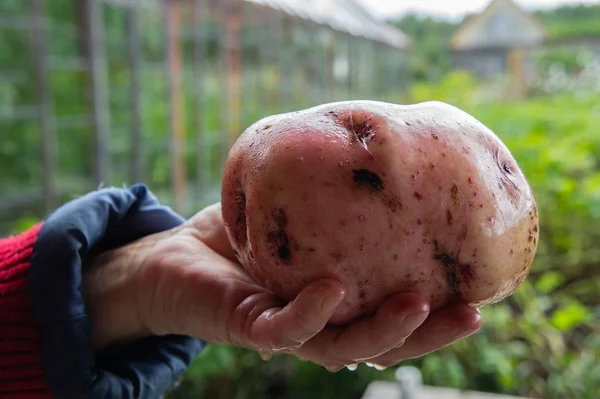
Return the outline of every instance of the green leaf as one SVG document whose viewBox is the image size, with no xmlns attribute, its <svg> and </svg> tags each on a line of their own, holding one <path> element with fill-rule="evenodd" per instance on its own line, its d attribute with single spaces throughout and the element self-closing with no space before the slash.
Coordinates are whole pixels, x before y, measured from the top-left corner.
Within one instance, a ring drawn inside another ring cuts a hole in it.
<svg viewBox="0 0 600 399">
<path fill-rule="evenodd" d="M 564 282 L 565 278 L 561 273 L 557 272 L 545 272 L 535 284 L 537 290 L 542 293 L 545 294 L 552 292 L 555 288 L 559 286 Z"/>
<path fill-rule="evenodd" d="M 592 315 L 591 311 L 579 302 L 577 301 L 572 301 L 571 303 L 556 310 L 552 316 L 551 321 L 553 326 L 561 331 L 566 331 L 578 326 L 588 321 Z"/>
</svg>

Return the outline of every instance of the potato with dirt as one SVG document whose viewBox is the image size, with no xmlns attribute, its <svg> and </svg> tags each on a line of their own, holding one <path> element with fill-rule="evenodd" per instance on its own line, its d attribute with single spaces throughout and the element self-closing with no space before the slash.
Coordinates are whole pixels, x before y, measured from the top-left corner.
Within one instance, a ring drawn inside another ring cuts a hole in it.
<svg viewBox="0 0 600 399">
<path fill-rule="evenodd" d="M 231 243 L 241 263 L 254 279 L 285 300 L 291 300 L 308 282 L 322 278 L 336 279 L 346 286 L 346 297 L 330 321 L 334 325 L 341 325 L 373 312 L 386 297 L 399 291 L 414 291 L 429 299 L 433 310 L 451 302 L 462 301 L 472 306 L 481 306 L 501 300 L 514 292 L 526 278 L 537 248 L 539 232 L 537 207 L 528 182 L 508 149 L 494 133 L 473 117 L 459 109 L 445 103 L 430 102 L 407 106 L 371 101 L 349 101 L 322 105 L 301 111 L 267 117 L 248 128 L 232 148 L 225 166 L 222 191 L 223 216 Z"/>
</svg>

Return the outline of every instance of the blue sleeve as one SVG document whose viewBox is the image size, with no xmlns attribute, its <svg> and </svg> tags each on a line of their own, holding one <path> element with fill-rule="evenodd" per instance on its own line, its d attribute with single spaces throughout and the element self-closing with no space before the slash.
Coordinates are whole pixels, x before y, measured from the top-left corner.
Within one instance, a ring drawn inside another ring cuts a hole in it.
<svg viewBox="0 0 600 399">
<path fill-rule="evenodd" d="M 44 371 L 52 393 L 59 398 L 157 398 L 173 384 L 205 346 L 206 342 L 185 336 L 151 337 L 119 347 L 117 351 L 95 354 L 92 346 L 90 322 L 86 313 L 81 291 L 82 273 L 82 261 L 88 254 L 125 244 L 147 235 L 170 229 L 183 223 L 183 219 L 167 207 L 161 205 L 152 193 L 143 185 L 136 185 L 127 189 L 111 188 L 98 190 L 70 202 L 58 209 L 45 222 L 36 241 L 31 261 L 29 282 L 33 309 L 42 334 Z"/>
</svg>

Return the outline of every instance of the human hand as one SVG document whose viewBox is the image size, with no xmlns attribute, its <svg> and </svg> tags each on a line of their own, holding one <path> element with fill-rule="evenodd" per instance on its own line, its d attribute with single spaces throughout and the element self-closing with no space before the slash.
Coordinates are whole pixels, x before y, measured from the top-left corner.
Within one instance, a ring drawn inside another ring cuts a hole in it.
<svg viewBox="0 0 600 399">
<path fill-rule="evenodd" d="M 95 347 L 101 348 L 116 342 L 152 335 L 182 334 L 196 337 L 211 342 L 225 343 L 261 351 L 283 351 L 324 366 L 333 371 L 358 362 L 367 362 L 384 367 L 437 350 L 480 329 L 481 320 L 478 310 L 459 304 L 429 314 L 429 305 L 415 293 L 399 293 L 388 298 L 373 316 L 364 318 L 344 327 L 327 327 L 327 322 L 345 295 L 344 287 L 335 280 L 318 280 L 305 287 L 293 301 L 285 303 L 254 281 L 237 261 L 229 243 L 221 216 L 221 208 L 218 204 L 207 208 L 177 228 L 143 238 L 133 243 L 97 256 L 84 277 L 84 293 L 93 328 Z"/>
</svg>

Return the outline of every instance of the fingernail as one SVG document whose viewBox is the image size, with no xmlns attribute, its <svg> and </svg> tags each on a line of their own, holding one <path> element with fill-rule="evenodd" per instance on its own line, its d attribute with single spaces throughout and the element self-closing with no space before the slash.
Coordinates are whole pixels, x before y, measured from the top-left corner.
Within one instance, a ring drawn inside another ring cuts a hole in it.
<svg viewBox="0 0 600 399">
<path fill-rule="evenodd" d="M 342 301 L 344 297 L 344 292 L 327 291 L 324 295 L 321 304 L 321 309 L 325 312 L 329 312 L 334 310 Z"/>
<path fill-rule="evenodd" d="M 423 323 L 423 322 L 426 318 L 428 314 L 428 311 L 423 311 L 419 313 L 411 313 L 406 316 L 404 320 L 403 324 L 409 327 L 414 328 Z"/>
</svg>

